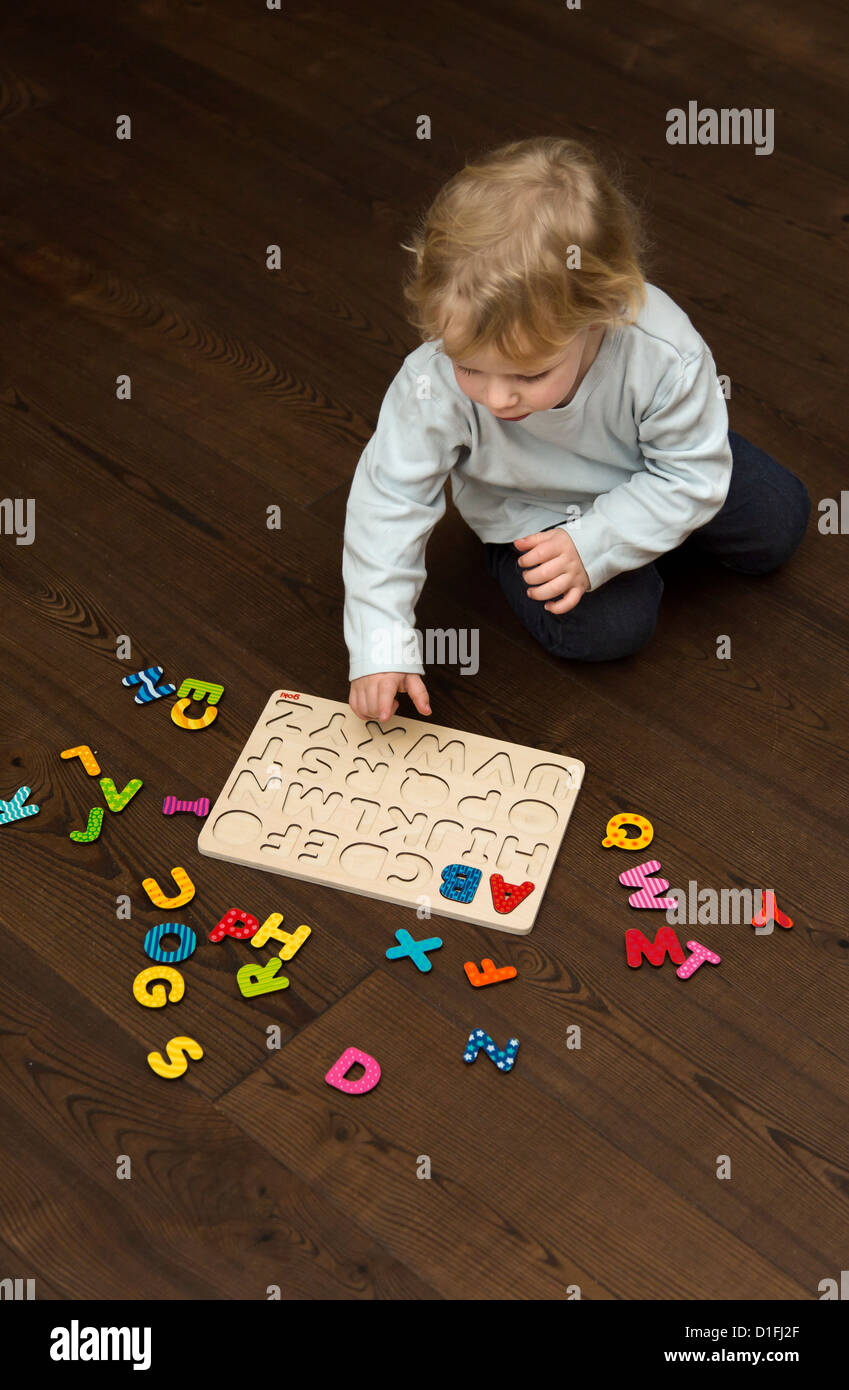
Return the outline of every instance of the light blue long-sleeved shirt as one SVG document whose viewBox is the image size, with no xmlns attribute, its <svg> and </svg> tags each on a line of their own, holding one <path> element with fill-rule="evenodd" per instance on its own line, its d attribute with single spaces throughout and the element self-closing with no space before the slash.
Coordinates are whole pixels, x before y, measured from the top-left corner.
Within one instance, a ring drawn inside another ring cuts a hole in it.
<svg viewBox="0 0 849 1390">
<path fill-rule="evenodd" d="M 732 466 L 727 410 L 711 352 L 682 309 L 659 288 L 647 284 L 647 299 L 635 324 L 607 329 L 596 357 L 569 404 L 533 413 L 520 422 L 503 422 L 463 393 L 439 341 L 425 343 L 407 356 L 383 399 L 375 431 L 358 462 L 348 497 L 343 558 L 345 640 L 350 654 L 350 679 L 382 670 L 425 672 L 408 647 L 407 658 L 384 664 L 386 633 L 413 629 L 415 608 L 426 577 L 425 553 L 428 537 L 445 510 L 444 482 L 450 476 L 454 505 L 483 542 L 508 542 L 562 523 L 578 549 L 593 591 L 621 572 L 643 566 L 674 547 L 716 514 L 727 496 Z"/>
</svg>

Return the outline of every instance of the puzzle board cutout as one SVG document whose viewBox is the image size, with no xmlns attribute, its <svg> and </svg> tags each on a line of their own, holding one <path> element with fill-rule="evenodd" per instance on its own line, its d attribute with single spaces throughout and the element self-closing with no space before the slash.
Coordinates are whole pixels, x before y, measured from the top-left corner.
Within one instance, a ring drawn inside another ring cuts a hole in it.
<svg viewBox="0 0 849 1390">
<path fill-rule="evenodd" d="M 346 704 L 299 692 L 277 691 L 271 696 L 199 835 L 198 849 L 206 855 L 414 908 L 426 894 L 432 914 L 523 935 L 531 931 L 586 769 L 580 760 L 396 715 L 382 725 L 375 720 L 361 721 Z M 442 869 L 455 863 L 482 871 L 471 902 L 456 901 L 441 895 Z M 490 874 L 498 872 L 509 885 L 532 881 L 534 890 L 507 914 L 494 909 Z"/>
</svg>

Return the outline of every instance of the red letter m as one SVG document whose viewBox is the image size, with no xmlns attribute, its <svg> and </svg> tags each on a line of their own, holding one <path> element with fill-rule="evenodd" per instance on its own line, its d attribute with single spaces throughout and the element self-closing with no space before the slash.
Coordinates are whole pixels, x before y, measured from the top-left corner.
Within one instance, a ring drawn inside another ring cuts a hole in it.
<svg viewBox="0 0 849 1390">
<path fill-rule="evenodd" d="M 652 943 L 639 929 L 628 929 L 625 934 L 627 962 L 630 967 L 635 968 L 641 966 L 644 955 L 654 967 L 661 965 L 668 954 L 674 963 L 683 964 L 685 956 L 674 930 L 669 926 L 660 927 Z"/>
</svg>

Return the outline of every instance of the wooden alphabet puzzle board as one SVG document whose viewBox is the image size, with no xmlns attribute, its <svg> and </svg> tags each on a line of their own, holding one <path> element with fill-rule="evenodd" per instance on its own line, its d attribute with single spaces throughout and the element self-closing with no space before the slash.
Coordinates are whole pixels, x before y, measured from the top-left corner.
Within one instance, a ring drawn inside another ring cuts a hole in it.
<svg viewBox="0 0 849 1390">
<path fill-rule="evenodd" d="M 431 913 L 522 935 L 531 931 L 586 769 L 579 760 L 403 717 L 393 716 L 386 724 L 358 719 L 348 705 L 300 692 L 278 691 L 271 696 L 200 833 L 197 847 L 205 855 L 416 908 L 427 897 Z M 491 874 L 501 875 L 508 888 L 532 882 L 534 888 L 508 912 L 496 911 Z"/>
</svg>

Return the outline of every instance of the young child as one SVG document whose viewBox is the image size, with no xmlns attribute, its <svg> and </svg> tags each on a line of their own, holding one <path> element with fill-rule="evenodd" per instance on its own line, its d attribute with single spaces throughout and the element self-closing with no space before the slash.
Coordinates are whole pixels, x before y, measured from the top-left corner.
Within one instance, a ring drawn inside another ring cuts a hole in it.
<svg viewBox="0 0 849 1390">
<path fill-rule="evenodd" d="M 645 238 L 640 214 L 616 179 L 604 171 L 590 150 L 574 140 L 544 136 L 508 144 L 460 170 L 440 191 L 412 241 L 417 269 L 403 291 L 423 344 L 407 357 L 382 401 L 375 433 L 359 459 L 348 498 L 344 544 L 345 638 L 350 654 L 350 706 L 359 717 L 386 720 L 398 709 L 397 693 L 405 690 L 420 714 L 431 713 L 413 615 L 426 575 L 424 560 L 428 537 L 445 510 L 444 484 L 449 475 L 456 507 L 484 544 L 487 565 L 519 619 L 548 651 L 570 660 L 603 661 L 630 655 L 650 641 L 664 585 L 654 561 L 685 541 L 744 574 L 767 574 L 794 553 L 805 531 L 811 504 L 803 482 L 728 427 L 727 410 L 711 353 L 683 310 L 642 275 Z"/>
</svg>

